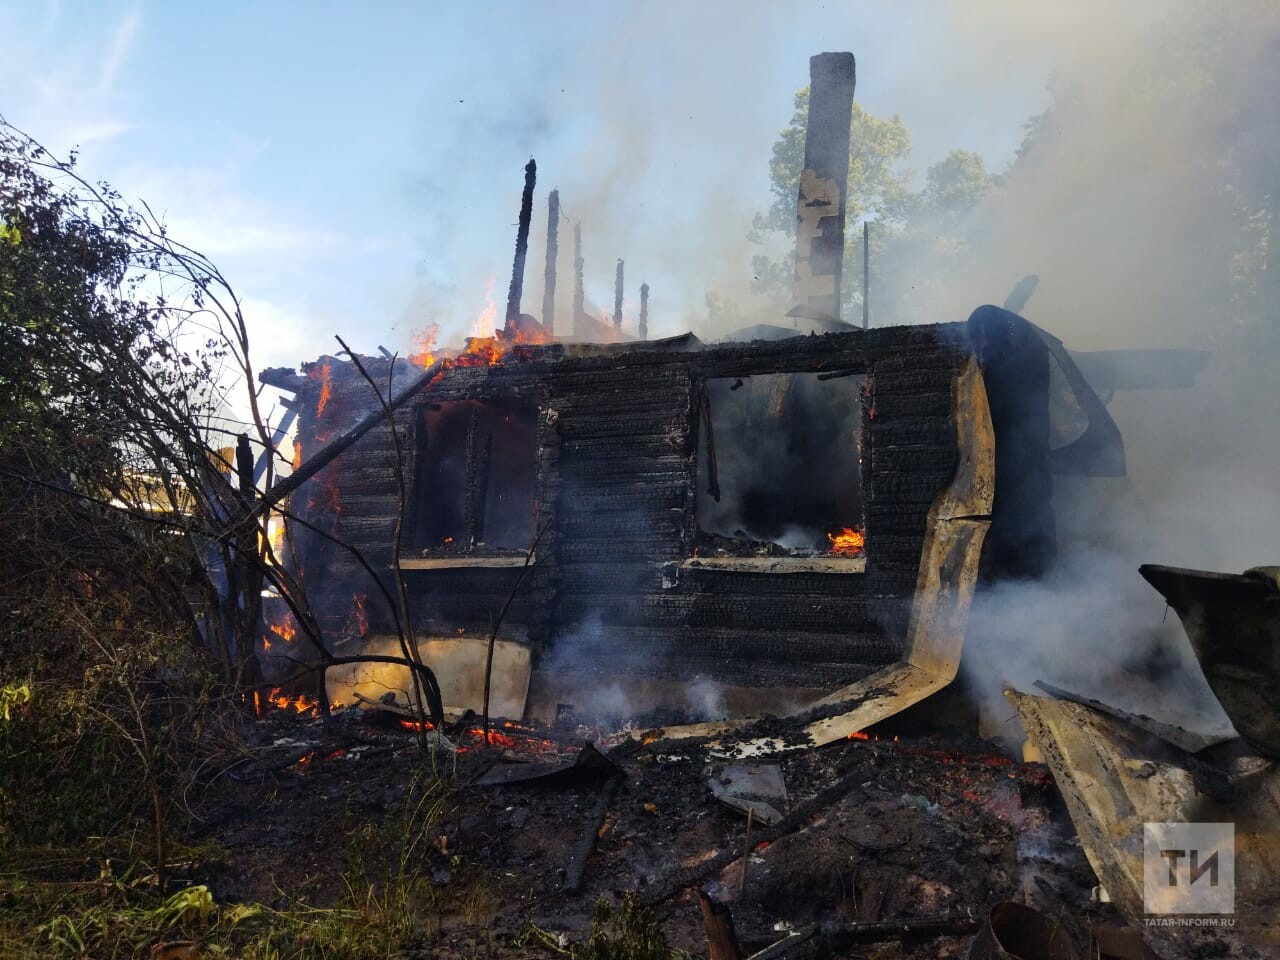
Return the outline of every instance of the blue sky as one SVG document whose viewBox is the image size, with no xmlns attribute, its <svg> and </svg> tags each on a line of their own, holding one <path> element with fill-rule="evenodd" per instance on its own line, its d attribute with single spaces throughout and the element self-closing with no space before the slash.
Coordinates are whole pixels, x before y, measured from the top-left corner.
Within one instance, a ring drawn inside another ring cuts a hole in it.
<svg viewBox="0 0 1280 960">
<path fill-rule="evenodd" d="M 488 281 L 505 296 L 524 162 L 539 160 L 538 210 L 527 276 L 526 310 L 541 303 L 541 206 L 550 187 L 559 186 L 566 215 L 584 224 L 589 299 L 611 303 L 615 259 L 627 260 L 629 315 L 641 280 L 652 284 L 654 335 L 681 333 L 698 316 L 707 288 L 739 289 L 749 280 L 748 219 L 768 204 L 767 165 L 771 143 L 790 116 L 793 93 L 807 81 L 808 55 L 824 50 L 853 50 L 858 60 L 857 98 L 874 114 L 902 114 L 916 144 L 910 164 L 919 171 L 954 147 L 979 150 L 994 169 L 1005 165 L 1021 137 L 1021 121 L 1044 105 L 1050 68 L 1032 43 L 1005 44 L 987 23 L 1006 24 L 1017 4 L 672 2 L 412 3 L 16 3 L 0 0 L 0 114 L 58 152 L 79 143 L 84 171 L 163 211 L 173 235 L 210 254 L 243 295 L 260 364 L 288 364 L 336 349 L 335 332 L 363 351 L 407 348 L 413 331 L 437 321 L 448 335 L 463 335 L 483 306 Z M 561 270 L 561 310 L 568 311 L 568 277 Z"/>
</svg>

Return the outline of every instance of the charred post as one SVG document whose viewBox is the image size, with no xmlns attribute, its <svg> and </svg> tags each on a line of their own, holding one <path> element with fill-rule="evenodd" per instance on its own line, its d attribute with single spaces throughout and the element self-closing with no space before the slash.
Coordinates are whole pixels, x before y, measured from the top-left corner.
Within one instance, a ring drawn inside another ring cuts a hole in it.
<svg viewBox="0 0 1280 960">
<path fill-rule="evenodd" d="M 558 190 L 553 189 L 548 196 L 548 212 L 547 235 L 544 274 L 544 290 L 542 314 L 542 322 L 548 335 L 554 335 L 555 313 L 555 300 L 558 248 L 558 225 L 560 209 Z"/>
<path fill-rule="evenodd" d="M 855 83 L 855 62 L 852 53 L 823 53 L 810 58 L 810 89 L 805 146 L 805 159 L 798 193 L 796 250 L 793 294 L 796 308 L 806 310 L 805 316 L 839 319 L 851 114 Z"/>
<path fill-rule="evenodd" d="M 581 222 L 575 224 L 574 234 L 575 256 L 575 281 L 573 307 L 573 333 L 575 338 L 581 339 L 584 334 L 584 326 L 583 322 L 585 301 L 584 292 L 584 263 L 582 245 Z"/>
<path fill-rule="evenodd" d="M 865 220 L 863 224 L 862 303 L 862 328 L 865 330 L 869 328 L 869 222 Z"/>
<path fill-rule="evenodd" d="M 624 261 L 620 258 L 617 262 L 615 277 L 615 295 L 613 321 L 615 329 L 621 330 L 622 322 L 622 312 L 624 277 Z"/>
<path fill-rule="evenodd" d="M 532 200 L 536 176 L 536 162 L 531 158 L 525 168 L 525 179 L 519 220 L 513 269 L 509 292 L 504 330 L 507 337 L 514 337 L 519 325 L 523 280 L 532 210 Z"/>
<path fill-rule="evenodd" d="M 644 340 L 648 339 L 648 309 L 649 287 L 647 283 L 642 283 L 640 291 L 639 339 Z"/>
</svg>

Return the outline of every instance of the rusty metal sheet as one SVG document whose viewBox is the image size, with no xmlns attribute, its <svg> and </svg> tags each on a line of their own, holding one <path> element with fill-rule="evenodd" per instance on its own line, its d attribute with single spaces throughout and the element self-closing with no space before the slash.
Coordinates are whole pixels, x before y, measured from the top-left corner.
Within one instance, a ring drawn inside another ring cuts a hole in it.
<svg viewBox="0 0 1280 960">
<path fill-rule="evenodd" d="M 1034 908 L 1019 903 L 1006 901 L 995 904 L 990 911 L 986 922 L 975 937 L 968 955 L 969 960 L 1061 960 L 1078 960 L 1078 954 L 1066 929 L 1060 924 Z"/>
<path fill-rule="evenodd" d="M 1280 588 L 1272 568 L 1259 568 L 1240 574 L 1225 574 L 1148 564 L 1139 567 L 1140 574 L 1164 596 L 1179 616 L 1206 679 L 1237 731 L 1252 747 L 1267 756 L 1280 759 Z"/>
</svg>

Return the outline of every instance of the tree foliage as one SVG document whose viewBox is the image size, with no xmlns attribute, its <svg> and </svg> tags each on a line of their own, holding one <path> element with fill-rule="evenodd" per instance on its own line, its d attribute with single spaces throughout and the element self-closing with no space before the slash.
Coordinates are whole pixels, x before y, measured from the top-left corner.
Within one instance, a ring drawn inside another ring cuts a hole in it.
<svg viewBox="0 0 1280 960">
<path fill-rule="evenodd" d="M 845 305 L 861 304 L 862 222 L 871 222 L 872 285 L 881 279 L 884 261 L 923 252 L 921 248 L 957 250 L 962 244 L 961 219 L 981 201 L 994 182 L 978 153 L 956 150 L 927 169 L 923 189 L 913 190 L 914 173 L 904 165 L 911 152 L 911 138 L 900 116 L 885 119 L 869 114 L 857 101 L 853 102 L 850 132 L 850 165 L 846 193 L 846 238 L 841 299 Z M 794 237 L 799 179 L 803 168 L 809 93 L 807 86 L 796 93 L 794 115 L 774 143 L 769 167 L 772 202 L 768 210 L 753 218 L 752 239 L 761 243 L 770 233 Z M 756 291 L 782 298 L 790 290 L 793 268 L 789 256 L 775 259 L 759 254 L 752 262 Z"/>
</svg>

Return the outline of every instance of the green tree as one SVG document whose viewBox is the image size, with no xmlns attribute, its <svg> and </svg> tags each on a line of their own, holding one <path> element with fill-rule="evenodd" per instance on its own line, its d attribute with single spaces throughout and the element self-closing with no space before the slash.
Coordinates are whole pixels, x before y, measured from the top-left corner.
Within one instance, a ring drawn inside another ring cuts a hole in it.
<svg viewBox="0 0 1280 960">
<path fill-rule="evenodd" d="M 901 261 L 908 253 L 923 253 L 922 247 L 950 248 L 954 257 L 963 246 L 961 226 L 964 216 L 980 202 L 993 183 L 979 154 L 956 150 L 927 170 L 923 190 L 912 191 L 913 172 L 904 165 L 912 148 L 909 134 L 900 116 L 883 119 L 870 114 L 857 101 L 853 102 L 850 133 L 850 165 L 846 195 L 846 238 L 841 301 L 850 308 L 862 301 L 862 221 L 871 222 L 871 276 L 873 287 L 891 271 L 885 264 Z M 796 94 L 794 115 L 773 146 L 770 167 L 771 206 L 754 218 L 751 239 L 762 243 L 772 234 L 794 237 L 799 178 L 803 168 L 809 92 L 806 87 Z M 773 258 L 763 254 L 752 258 L 755 291 L 783 299 L 790 290 L 793 266 L 789 255 Z M 877 310 L 893 305 L 877 302 Z"/>
<path fill-rule="evenodd" d="M 898 166 L 910 153 L 911 139 L 901 118 L 896 115 L 886 120 L 868 114 L 856 100 L 852 109 L 850 137 L 850 160 L 846 204 L 846 223 L 860 222 L 869 213 L 894 218 L 902 215 L 910 195 L 910 172 Z M 752 226 L 757 232 L 780 231 L 794 236 L 799 179 L 803 166 L 810 89 L 806 86 L 795 94 L 793 118 L 773 146 L 770 164 L 770 186 L 773 200 L 768 212 L 756 216 Z"/>
</svg>

